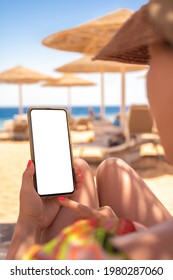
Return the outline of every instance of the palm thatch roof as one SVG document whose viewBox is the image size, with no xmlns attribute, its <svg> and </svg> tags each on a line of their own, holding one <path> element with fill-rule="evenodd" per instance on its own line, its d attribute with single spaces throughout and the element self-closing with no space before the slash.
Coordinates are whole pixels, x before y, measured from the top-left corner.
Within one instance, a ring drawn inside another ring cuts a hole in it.
<svg viewBox="0 0 173 280">
<path fill-rule="evenodd" d="M 49 79 L 50 77 L 47 76 L 21 66 L 17 66 L 5 71 L 0 73 L 0 81 L 5 83 L 16 84 L 28 84 L 37 83 L 38 81 L 45 80 Z"/>
<path fill-rule="evenodd" d="M 67 73 L 60 77 L 55 79 L 51 79 L 44 83 L 44 86 L 60 86 L 58 87 L 65 86 L 91 86 L 95 85 L 95 83 L 78 77 L 70 73 Z"/>
<path fill-rule="evenodd" d="M 74 73 L 85 73 L 104 72 L 113 72 L 111 73 L 117 72 L 121 72 L 122 70 L 126 72 L 129 72 L 143 70 L 148 68 L 147 66 L 143 65 L 138 65 L 121 63 L 113 61 L 105 61 L 99 60 L 93 61 L 91 56 L 88 55 L 81 58 L 66 64 L 62 66 L 55 69 L 55 71 L 67 73 L 67 72 Z"/>
<path fill-rule="evenodd" d="M 120 9 L 106 15 L 90 21 L 71 29 L 55 33 L 43 39 L 42 44 L 48 47 L 56 49 L 68 51 L 77 52 L 88 54 L 96 54 L 112 37 L 119 29 L 129 18 L 133 13 L 131 10 L 125 9 Z"/>
</svg>

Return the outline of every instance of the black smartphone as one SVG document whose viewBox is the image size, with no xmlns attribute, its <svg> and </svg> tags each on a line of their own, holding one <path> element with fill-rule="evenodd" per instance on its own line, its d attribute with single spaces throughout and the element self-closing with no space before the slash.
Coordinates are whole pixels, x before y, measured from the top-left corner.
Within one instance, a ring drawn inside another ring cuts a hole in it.
<svg viewBox="0 0 173 280">
<path fill-rule="evenodd" d="M 66 110 L 62 108 L 29 107 L 27 114 L 28 118 L 29 134 L 30 144 L 31 158 L 35 165 L 34 183 L 37 191 L 40 196 L 46 196 L 61 195 L 72 194 L 75 189 L 75 185 L 72 154 L 70 139 L 70 135 L 68 123 L 68 114 Z"/>
</svg>

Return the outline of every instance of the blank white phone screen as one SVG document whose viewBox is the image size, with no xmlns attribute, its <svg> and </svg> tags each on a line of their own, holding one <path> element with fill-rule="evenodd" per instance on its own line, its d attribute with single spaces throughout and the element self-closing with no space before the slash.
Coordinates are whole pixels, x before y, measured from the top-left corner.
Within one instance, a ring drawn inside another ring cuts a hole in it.
<svg viewBox="0 0 173 280">
<path fill-rule="evenodd" d="M 32 129 L 34 152 L 35 162 L 36 176 L 37 186 L 37 190 L 40 195 L 63 194 L 68 193 L 72 193 L 74 189 L 72 167 L 69 139 L 68 133 L 67 118 L 65 110 L 41 109 L 31 109 L 31 115 Z"/>
</svg>

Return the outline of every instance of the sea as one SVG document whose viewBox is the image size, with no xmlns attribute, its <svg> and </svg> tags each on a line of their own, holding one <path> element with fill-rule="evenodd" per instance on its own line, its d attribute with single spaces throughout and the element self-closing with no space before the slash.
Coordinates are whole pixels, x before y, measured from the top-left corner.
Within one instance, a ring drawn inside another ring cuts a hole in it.
<svg viewBox="0 0 173 280">
<path fill-rule="evenodd" d="M 96 116 L 99 116 L 100 111 L 100 107 L 98 106 L 73 106 L 71 109 L 71 116 L 75 118 L 88 117 L 89 115 L 88 110 L 89 108 L 93 110 Z M 2 131 L 4 128 L 4 123 L 6 120 L 13 119 L 14 115 L 17 115 L 18 113 L 18 107 L 0 107 L 0 130 Z M 120 107 L 118 106 L 106 106 L 105 109 L 105 118 L 113 122 L 115 118 L 115 115 L 119 113 L 120 111 Z M 24 113 L 26 113 L 28 109 L 28 107 L 25 107 L 24 109 Z M 64 108 L 66 108 L 65 105 Z M 63 107 L 62 105 L 61 107 Z"/>
</svg>

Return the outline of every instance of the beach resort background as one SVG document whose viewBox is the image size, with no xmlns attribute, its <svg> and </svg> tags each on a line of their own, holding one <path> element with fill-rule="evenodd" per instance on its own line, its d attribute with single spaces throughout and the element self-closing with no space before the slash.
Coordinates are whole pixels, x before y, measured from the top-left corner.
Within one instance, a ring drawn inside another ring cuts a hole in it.
<svg viewBox="0 0 173 280">
<path fill-rule="evenodd" d="M 19 65 L 39 72 L 52 77 L 59 77 L 62 73 L 55 72 L 54 69 L 83 56 L 83 54 L 57 50 L 46 47 L 41 44 L 42 40 L 49 35 L 53 33 L 75 27 L 85 22 L 102 16 L 122 8 L 128 9 L 134 11 L 147 1 L 146 0 L 134 1 L 97 0 L 84 2 L 76 0 L 68 0 L 62 1 L 52 0 L 36 1 L 16 0 L 12 1 L 9 0 L 0 2 L 0 21 L 2 28 L 0 30 L 1 41 L 0 50 L 0 72 L 4 71 Z M 23 100 L 24 106 L 37 105 L 54 105 L 63 106 L 67 105 L 67 92 L 66 88 L 43 87 L 39 84 L 23 85 Z M 72 95 L 72 104 L 75 106 L 100 106 L 100 73 L 89 74 L 79 73 L 78 76 L 96 83 L 94 87 L 75 87 L 71 89 Z M 147 71 L 141 71 L 126 74 L 126 104 L 129 105 L 133 103 L 146 103 L 145 79 L 137 78 Z M 119 106 L 121 97 L 121 77 L 120 73 L 105 73 L 105 102 L 106 106 Z M 14 107 L 18 106 L 18 86 L 14 85 L 0 84 L 0 107 Z"/>
<path fill-rule="evenodd" d="M 0 72 L 4 71 L 16 66 L 20 65 L 52 77 L 60 77 L 62 73 L 55 72 L 54 69 L 83 56 L 82 54 L 55 50 L 46 47 L 41 44 L 42 40 L 52 33 L 71 28 L 114 11 L 121 8 L 126 8 L 134 11 L 147 2 L 142 0 L 138 1 L 92 0 L 85 1 L 71 0 L 59 1 L 53 0 L 45 1 L 8 0 L 0 2 L 0 22 L 1 26 L 0 33 L 1 40 L 0 51 Z M 30 157 L 29 145 L 29 141 L 0 141 L 0 243 L 8 241 L 7 236 L 8 227 L 6 228 L 5 237 L 2 233 L 2 224 L 14 224 L 17 218 L 19 206 L 19 196 L 22 174 Z M 131 165 L 144 179 L 149 186 L 170 211 L 173 213 L 173 168 L 164 161 L 164 152 L 160 148 L 159 156 L 152 144 L 140 145 L 139 159 Z M 97 85 L 90 87 L 75 87 L 71 89 L 72 116 L 76 118 L 87 117 L 88 111 L 88 107 L 93 108 L 97 115 L 100 109 L 100 74 L 78 74 L 77 76 L 94 82 Z M 29 106 L 41 105 L 67 107 L 67 92 L 66 88 L 49 87 L 44 87 L 40 84 L 34 84 L 32 85 L 23 85 L 23 104 L 25 108 L 25 113 Z M 106 119 L 113 121 L 115 115 L 120 111 L 121 95 L 121 77 L 120 73 L 105 73 L 105 95 Z M 126 74 L 125 93 L 126 91 L 126 106 L 127 110 L 132 104 L 147 104 L 145 78 L 141 78 L 146 72 L 146 70 Z M 11 118 L 18 113 L 18 86 L 14 85 L 0 84 L 0 130 L 3 130 L 4 121 Z M 91 165 L 94 174 L 98 165 Z M 0 252 L 4 246 L 1 243 Z M 5 251 L 8 244 L 5 243 Z"/>
</svg>

